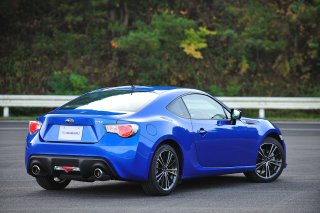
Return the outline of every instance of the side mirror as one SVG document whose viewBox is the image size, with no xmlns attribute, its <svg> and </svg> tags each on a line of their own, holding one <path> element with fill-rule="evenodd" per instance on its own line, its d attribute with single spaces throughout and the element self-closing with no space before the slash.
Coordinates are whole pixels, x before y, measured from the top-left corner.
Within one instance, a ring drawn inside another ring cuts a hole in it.
<svg viewBox="0 0 320 213">
<path fill-rule="evenodd" d="M 240 110 L 236 109 L 231 109 L 231 118 L 232 124 L 235 124 L 237 119 L 238 120 L 241 118 L 242 114 L 242 112 Z"/>
</svg>

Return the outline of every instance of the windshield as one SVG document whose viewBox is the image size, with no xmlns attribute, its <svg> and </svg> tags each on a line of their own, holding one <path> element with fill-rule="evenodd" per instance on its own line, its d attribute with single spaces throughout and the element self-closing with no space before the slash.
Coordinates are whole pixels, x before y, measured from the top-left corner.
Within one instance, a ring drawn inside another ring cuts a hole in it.
<svg viewBox="0 0 320 213">
<path fill-rule="evenodd" d="M 153 92 L 140 91 L 122 90 L 108 90 L 104 91 L 91 93 L 86 94 L 68 103 L 60 108 L 60 110 L 67 110 L 74 109 L 85 110 L 83 109 L 90 110 L 104 111 L 115 112 L 137 112 L 140 108 L 154 100 L 159 95 Z"/>
</svg>

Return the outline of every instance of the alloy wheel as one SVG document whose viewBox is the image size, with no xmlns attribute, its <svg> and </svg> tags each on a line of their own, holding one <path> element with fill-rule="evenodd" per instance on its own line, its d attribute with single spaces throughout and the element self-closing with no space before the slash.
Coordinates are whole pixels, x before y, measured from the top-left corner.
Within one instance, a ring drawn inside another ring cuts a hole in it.
<svg viewBox="0 0 320 213">
<path fill-rule="evenodd" d="M 172 188 L 175 184 L 177 180 L 178 172 L 178 163 L 176 157 L 172 151 L 168 150 L 163 150 L 159 155 L 156 162 L 156 171 L 155 169 L 156 176 L 156 180 L 158 184 L 159 187 L 166 191 L 171 190 Z"/>
<path fill-rule="evenodd" d="M 258 156 L 256 164 L 256 169 L 255 171 L 257 175 L 261 178 L 266 179 L 270 179 L 277 175 L 281 169 L 283 160 L 281 151 L 277 145 L 270 143 L 263 143 L 260 147 L 259 149 Z"/>
</svg>

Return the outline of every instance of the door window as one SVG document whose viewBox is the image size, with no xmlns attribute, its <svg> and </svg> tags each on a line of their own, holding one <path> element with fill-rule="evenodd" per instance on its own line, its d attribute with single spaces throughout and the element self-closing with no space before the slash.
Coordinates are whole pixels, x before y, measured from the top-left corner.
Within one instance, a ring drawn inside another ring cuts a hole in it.
<svg viewBox="0 0 320 213">
<path fill-rule="evenodd" d="M 197 94 L 193 94 L 191 95 L 187 95 L 183 97 L 182 98 L 190 114 L 192 120 L 193 119 L 212 119 L 216 120 L 227 119 L 223 108 L 220 104 L 213 99 L 208 96 L 204 95 Z"/>
</svg>

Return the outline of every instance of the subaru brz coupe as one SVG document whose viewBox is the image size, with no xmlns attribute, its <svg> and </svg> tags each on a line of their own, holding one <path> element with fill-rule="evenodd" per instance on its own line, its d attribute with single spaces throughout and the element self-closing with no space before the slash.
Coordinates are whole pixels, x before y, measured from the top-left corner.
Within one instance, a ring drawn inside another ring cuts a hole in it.
<svg viewBox="0 0 320 213">
<path fill-rule="evenodd" d="M 286 150 L 284 141 L 280 131 L 276 126 L 267 120 L 241 117 L 242 112 L 236 109 L 231 109 L 221 102 L 207 93 L 194 89 L 170 87 L 124 86 L 122 87 L 106 88 L 89 92 L 44 115 L 29 123 L 29 133 L 27 137 L 25 155 L 25 164 L 27 172 L 34 177 L 40 186 L 48 190 L 56 190 L 65 188 L 72 180 L 92 182 L 94 181 L 121 180 L 140 182 L 144 191 L 151 195 L 169 195 L 181 180 L 205 176 L 235 173 L 243 173 L 250 180 L 256 182 L 272 182 L 278 178 L 286 166 Z"/>
</svg>

